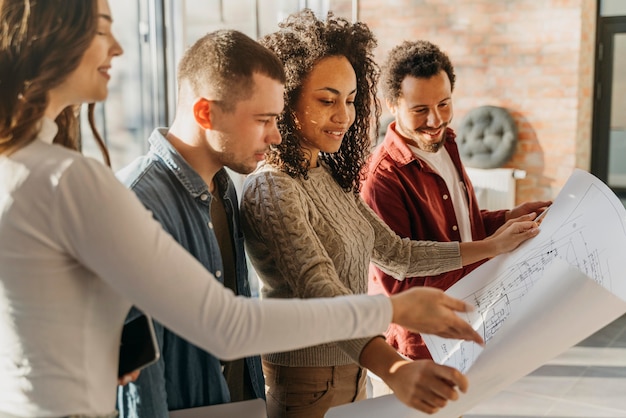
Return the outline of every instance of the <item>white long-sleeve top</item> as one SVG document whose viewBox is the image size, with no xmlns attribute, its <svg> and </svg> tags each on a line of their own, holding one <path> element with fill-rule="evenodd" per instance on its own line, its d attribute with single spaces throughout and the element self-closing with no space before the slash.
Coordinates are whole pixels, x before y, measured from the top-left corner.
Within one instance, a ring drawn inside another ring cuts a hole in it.
<svg viewBox="0 0 626 418">
<path fill-rule="evenodd" d="M 98 162 L 52 143 L 57 128 L 53 121 L 44 119 L 39 138 L 10 156 L 0 155 L 0 411 L 24 417 L 48 417 L 76 414 L 101 415 L 114 411 L 120 337 L 124 319 L 132 302 L 187 339 L 224 359 L 233 359 L 254 354 L 288 350 L 335 340 L 362 337 L 383 333 L 392 318 L 392 308 L 388 298 L 360 296 L 307 301 L 285 300 L 260 301 L 236 297 L 222 286 L 192 257 L 167 234 L 131 192 L 118 182 L 110 170 Z"/>
</svg>

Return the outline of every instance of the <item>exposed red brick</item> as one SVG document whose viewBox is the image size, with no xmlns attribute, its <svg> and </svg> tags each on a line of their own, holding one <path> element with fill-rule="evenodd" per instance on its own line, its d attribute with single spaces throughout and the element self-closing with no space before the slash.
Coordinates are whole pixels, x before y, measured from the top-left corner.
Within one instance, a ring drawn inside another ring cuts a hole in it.
<svg viewBox="0 0 626 418">
<path fill-rule="evenodd" d="M 588 169 L 590 157 L 591 110 L 595 27 L 595 0 L 456 0 L 450 3 L 439 0 L 392 0 L 385 3 L 385 13 L 380 13 L 380 0 L 359 0 L 359 19 L 367 23 L 378 36 L 377 59 L 382 60 L 392 47 L 407 39 L 427 39 L 437 44 L 451 56 L 457 73 L 457 83 L 454 93 L 455 117 L 453 128 L 471 108 L 488 104 L 505 107 L 514 115 L 519 131 L 518 146 L 515 154 L 507 166 L 526 170 L 527 178 L 517 183 L 517 201 L 554 198 L 575 167 Z"/>
</svg>

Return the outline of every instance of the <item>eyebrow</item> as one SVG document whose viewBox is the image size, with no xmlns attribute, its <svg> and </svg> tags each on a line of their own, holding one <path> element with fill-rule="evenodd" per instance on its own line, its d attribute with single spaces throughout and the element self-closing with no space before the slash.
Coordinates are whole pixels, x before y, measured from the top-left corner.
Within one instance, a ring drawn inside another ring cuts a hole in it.
<svg viewBox="0 0 626 418">
<path fill-rule="evenodd" d="M 317 91 L 328 91 L 334 94 L 339 95 L 341 94 L 340 91 L 330 87 L 324 87 L 316 90 Z M 357 91 L 356 87 L 355 89 L 348 94 L 349 95 L 355 94 Z"/>
<path fill-rule="evenodd" d="M 281 114 L 279 113 L 273 113 L 269 112 L 271 113 L 259 113 L 253 115 L 256 117 L 261 116 L 276 117 L 277 117 Z"/>
<path fill-rule="evenodd" d="M 106 14 L 99 13 L 98 16 L 99 18 L 103 18 L 108 21 L 112 23 L 113 21 L 112 17 L 110 15 Z"/>
<path fill-rule="evenodd" d="M 429 107 L 429 105 L 425 104 L 417 104 L 410 107 L 410 109 L 414 109 L 419 108 Z M 447 97 L 438 102 L 437 104 L 440 104 L 446 101 L 450 101 L 451 99 L 450 95 L 449 97 Z"/>
</svg>

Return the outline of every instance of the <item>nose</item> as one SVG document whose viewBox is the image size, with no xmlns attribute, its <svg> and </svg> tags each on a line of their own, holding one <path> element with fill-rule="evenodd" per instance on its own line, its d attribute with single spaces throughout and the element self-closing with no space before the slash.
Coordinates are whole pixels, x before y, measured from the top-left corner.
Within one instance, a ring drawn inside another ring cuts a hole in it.
<svg viewBox="0 0 626 418">
<path fill-rule="evenodd" d="M 278 128 L 276 119 L 273 120 L 272 126 L 267 136 L 266 137 L 266 142 L 269 144 L 279 145 L 282 141 L 282 138 L 280 132 Z"/>
<path fill-rule="evenodd" d="M 117 40 L 113 35 L 112 38 L 112 45 L 110 50 L 112 56 L 119 56 L 123 54 L 123 49 Z"/>
<path fill-rule="evenodd" d="M 427 117 L 427 126 L 432 127 L 437 127 L 441 126 L 442 120 L 443 120 L 438 109 L 436 108 L 431 110 L 430 110 Z"/>
<path fill-rule="evenodd" d="M 340 123 L 344 124 L 349 122 L 350 120 L 351 115 L 349 106 L 344 104 L 340 104 L 336 109 L 334 113 L 332 118 L 333 122 Z"/>
</svg>

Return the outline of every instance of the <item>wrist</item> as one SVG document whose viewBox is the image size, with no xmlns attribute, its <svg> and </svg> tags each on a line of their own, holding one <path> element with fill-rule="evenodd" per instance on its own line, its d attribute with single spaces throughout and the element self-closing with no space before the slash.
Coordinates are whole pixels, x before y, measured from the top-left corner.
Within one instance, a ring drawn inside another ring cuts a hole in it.
<svg viewBox="0 0 626 418">
<path fill-rule="evenodd" d="M 500 245 L 498 245 L 498 237 L 493 238 L 495 239 L 490 239 L 487 243 L 488 248 L 487 249 L 488 258 L 492 258 L 500 254 Z"/>
<path fill-rule="evenodd" d="M 403 358 L 386 342 L 383 336 L 377 336 L 368 342 L 364 347 L 360 356 L 360 364 L 385 381 L 392 380 L 396 375 L 397 370 L 404 364 L 411 361 Z"/>
<path fill-rule="evenodd" d="M 390 295 L 389 299 L 391 303 L 392 307 L 392 314 L 391 323 L 400 325 L 404 323 L 403 321 L 405 313 L 403 309 L 404 304 L 400 300 L 401 296 L 397 295 Z"/>
<path fill-rule="evenodd" d="M 498 237 L 496 237 L 492 239 L 487 241 L 486 243 L 488 246 L 486 252 L 488 255 L 487 259 L 488 258 L 492 258 L 498 255 L 503 252 L 501 249 L 501 244 L 500 246 Z"/>
</svg>

